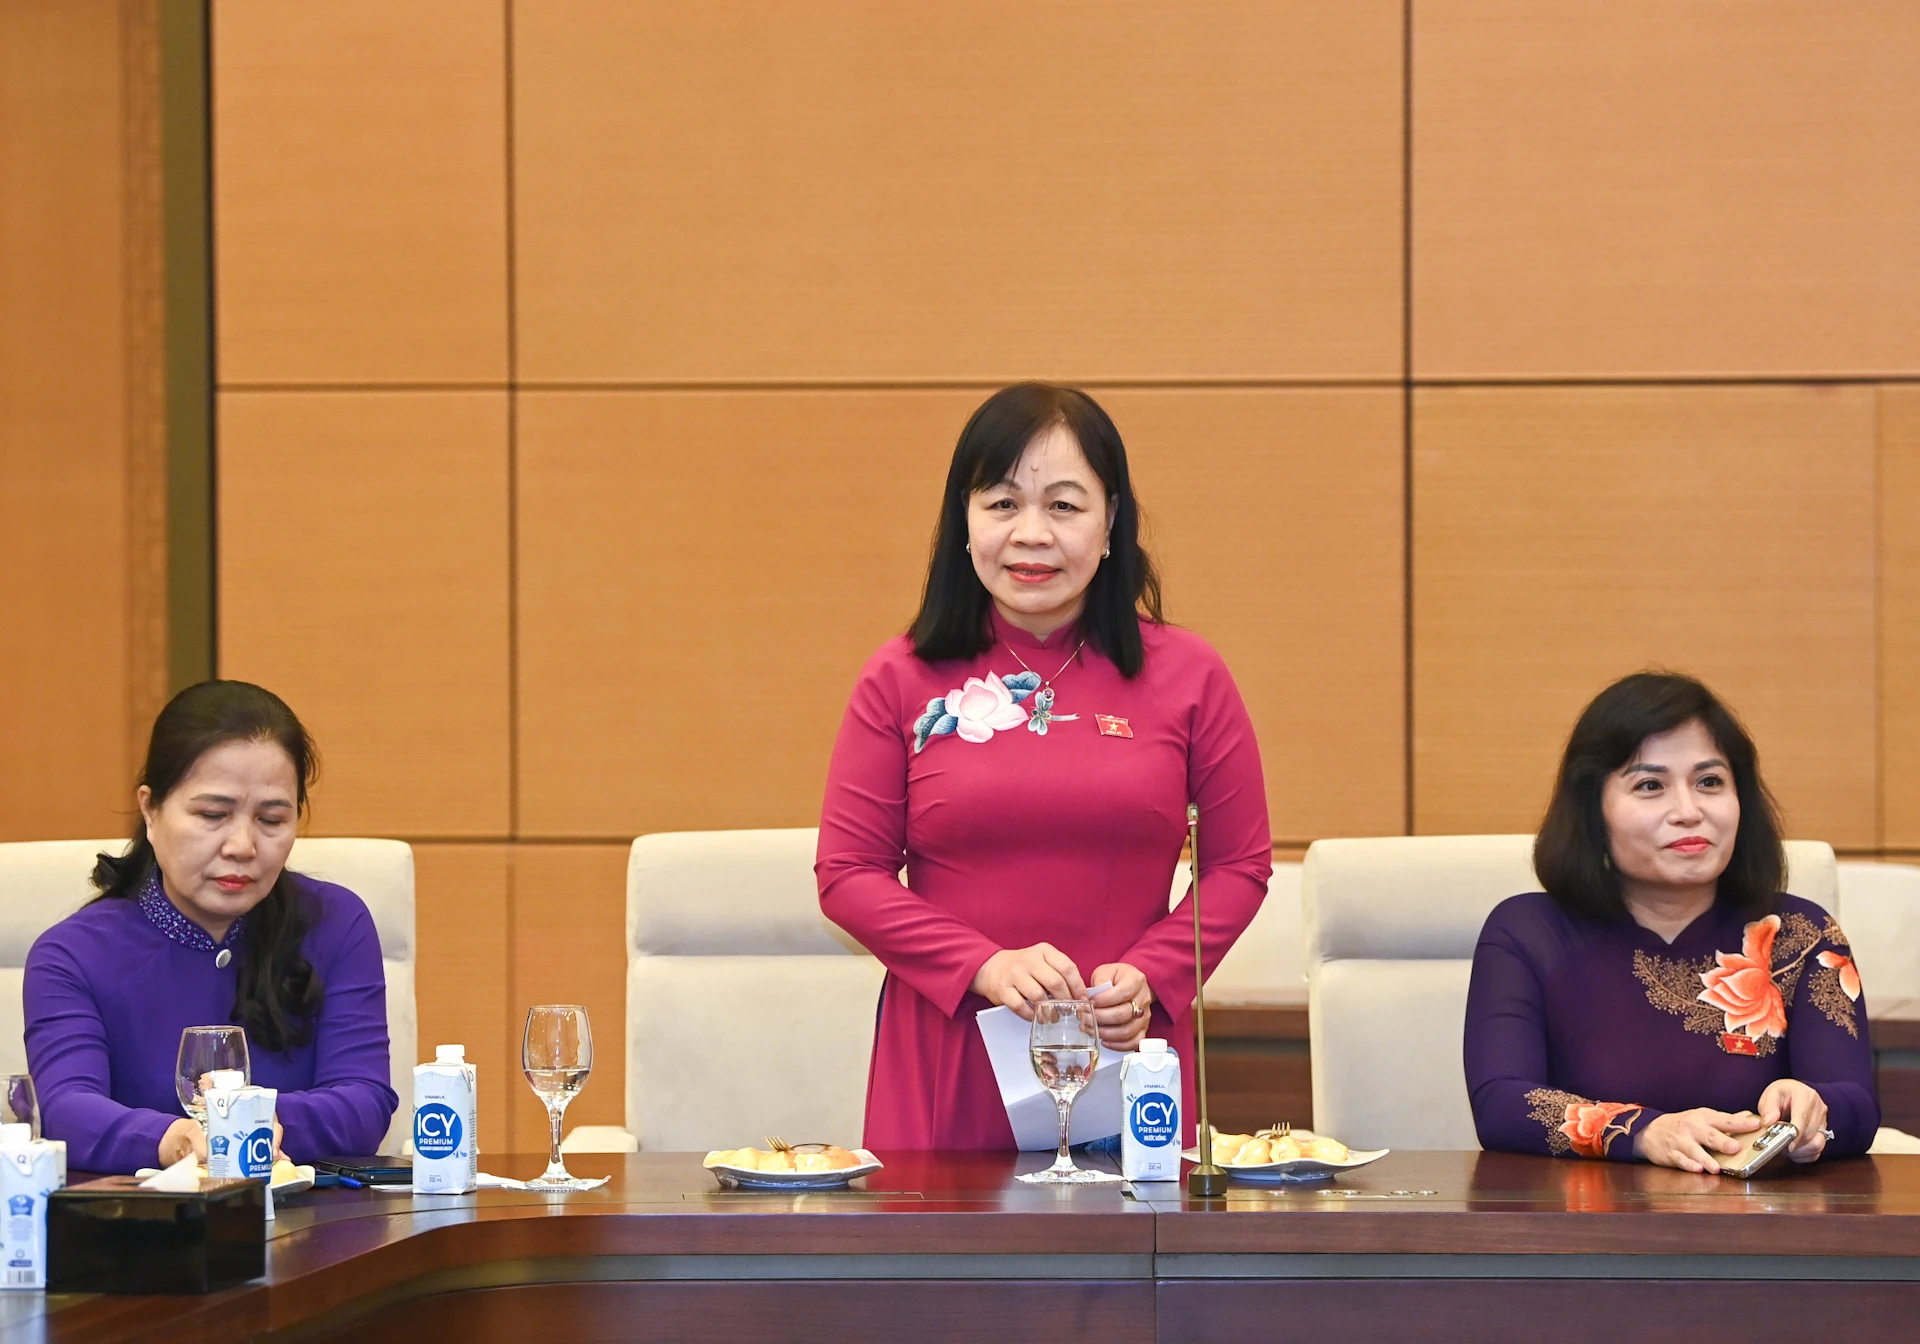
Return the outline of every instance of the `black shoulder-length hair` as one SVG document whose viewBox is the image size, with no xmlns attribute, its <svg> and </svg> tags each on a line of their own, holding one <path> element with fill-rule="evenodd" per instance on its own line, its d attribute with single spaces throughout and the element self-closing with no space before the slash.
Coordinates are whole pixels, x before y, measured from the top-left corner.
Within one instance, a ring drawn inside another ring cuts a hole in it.
<svg viewBox="0 0 1920 1344">
<path fill-rule="evenodd" d="M 1602 791 L 1609 776 L 1630 763 L 1644 740 L 1696 720 L 1702 723 L 1730 768 L 1741 812 L 1729 864 L 1718 881 L 1717 898 L 1756 918 L 1780 909 L 1785 866 L 1778 809 L 1761 776 L 1754 742 L 1734 714 L 1699 680 L 1675 673 L 1647 671 L 1625 677 L 1603 690 L 1583 711 L 1567 742 L 1551 799 L 1534 848 L 1535 871 L 1546 891 L 1569 912 L 1599 919 L 1626 919 L 1619 875 L 1612 864 L 1609 832 L 1602 810 Z"/>
<path fill-rule="evenodd" d="M 1163 623 L 1159 577 L 1140 540 L 1140 516 L 1119 431 L 1104 410 L 1082 390 L 1041 382 L 1021 382 L 995 392 L 974 413 L 962 431 L 950 465 L 920 609 L 909 630 L 916 655 L 929 661 L 969 657 L 985 651 L 992 643 L 988 618 L 991 600 L 966 550 L 970 496 L 1007 478 L 1034 437 L 1058 424 L 1072 434 L 1106 491 L 1113 513 L 1108 556 L 1102 560 L 1087 590 L 1082 621 L 1086 638 L 1129 678 L 1139 674 L 1145 658 L 1139 624 L 1142 615 L 1156 624 Z"/>
<path fill-rule="evenodd" d="M 157 806 L 177 787 L 206 752 L 229 742 L 267 741 L 284 749 L 295 767 L 297 812 L 305 813 L 310 785 L 318 774 L 318 754 L 307 731 L 284 701 L 265 689 L 242 681 L 216 680 L 193 685 L 175 695 L 156 717 L 139 781 Z M 279 1053 L 307 1043 L 324 994 L 320 978 L 301 947 L 314 915 L 292 872 L 283 869 L 269 893 L 246 914 L 246 932 L 238 950 L 233 1021 L 244 1029 L 251 1044 Z M 124 855 L 100 854 L 91 879 L 101 899 L 138 900 L 158 860 L 143 820 L 136 820 L 129 848 Z"/>
</svg>

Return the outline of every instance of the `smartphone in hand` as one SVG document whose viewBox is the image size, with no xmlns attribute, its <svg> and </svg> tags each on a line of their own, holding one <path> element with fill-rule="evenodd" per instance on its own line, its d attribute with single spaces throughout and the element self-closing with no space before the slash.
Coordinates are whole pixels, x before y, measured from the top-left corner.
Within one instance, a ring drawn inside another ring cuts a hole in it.
<svg viewBox="0 0 1920 1344">
<path fill-rule="evenodd" d="M 1785 1121 L 1778 1121 L 1748 1136 L 1744 1148 L 1737 1154 L 1721 1156 L 1718 1160 L 1722 1174 L 1744 1179 L 1752 1177 L 1786 1151 L 1799 1136 L 1797 1126 Z"/>
</svg>

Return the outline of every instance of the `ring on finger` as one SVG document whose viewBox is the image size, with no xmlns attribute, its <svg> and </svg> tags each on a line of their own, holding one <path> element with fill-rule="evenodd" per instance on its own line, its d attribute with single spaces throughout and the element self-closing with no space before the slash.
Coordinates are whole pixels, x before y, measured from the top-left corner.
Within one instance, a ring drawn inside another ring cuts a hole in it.
<svg viewBox="0 0 1920 1344">
<path fill-rule="evenodd" d="M 1132 1018 L 1136 1020 L 1142 1016 L 1145 1010 L 1139 1002 L 1135 1001 L 1131 1003 L 1132 1014 Z"/>
</svg>

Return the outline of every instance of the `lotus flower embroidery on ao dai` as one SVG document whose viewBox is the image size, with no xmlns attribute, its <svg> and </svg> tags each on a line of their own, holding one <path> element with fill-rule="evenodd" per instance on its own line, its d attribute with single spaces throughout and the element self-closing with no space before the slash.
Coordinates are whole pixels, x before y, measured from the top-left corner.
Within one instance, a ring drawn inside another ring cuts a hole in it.
<svg viewBox="0 0 1920 1344">
<path fill-rule="evenodd" d="M 989 670 L 985 678 L 968 677 L 961 687 L 929 700 L 925 710 L 914 722 L 914 753 L 923 751 L 931 737 L 954 735 L 968 742 L 985 743 L 997 732 L 1031 724 L 1028 710 L 1020 707 L 1040 687 L 1040 675 L 1029 671 L 1002 678 Z"/>
</svg>

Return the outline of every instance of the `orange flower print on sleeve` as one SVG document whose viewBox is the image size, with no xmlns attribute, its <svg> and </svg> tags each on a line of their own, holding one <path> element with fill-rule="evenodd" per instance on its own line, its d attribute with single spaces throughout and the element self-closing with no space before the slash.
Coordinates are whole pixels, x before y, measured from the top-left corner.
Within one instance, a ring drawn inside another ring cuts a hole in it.
<svg viewBox="0 0 1920 1344">
<path fill-rule="evenodd" d="M 1605 1156 L 1610 1131 L 1617 1116 L 1630 1111 L 1637 1112 L 1640 1108 L 1631 1104 L 1613 1103 L 1586 1103 L 1567 1106 L 1567 1120 L 1558 1129 L 1569 1138 L 1571 1150 L 1579 1155 L 1596 1158 Z M 1625 1132 L 1627 1126 L 1622 1125 L 1615 1132 Z"/>
<path fill-rule="evenodd" d="M 1865 1011 L 1861 1001 L 1863 989 L 1861 976 L 1838 926 L 1830 921 L 1824 933 L 1827 939 L 1838 947 L 1821 950 L 1814 958 L 1815 966 L 1809 979 L 1809 996 L 1813 1005 L 1832 1023 L 1857 1039 Z"/>
<path fill-rule="evenodd" d="M 1831 951 L 1821 951 L 1816 959 L 1821 966 L 1836 972 L 1839 985 L 1850 1002 L 1857 1002 L 1862 992 L 1861 979 L 1852 957 Z"/>
<path fill-rule="evenodd" d="M 1570 1153 L 1589 1158 L 1605 1158 L 1611 1142 L 1628 1133 L 1643 1108 L 1639 1104 L 1596 1102 L 1566 1092 L 1549 1089 L 1536 1089 L 1526 1094 L 1525 1099 L 1531 1106 L 1530 1117 L 1547 1128 L 1548 1151 L 1556 1155 Z"/>
<path fill-rule="evenodd" d="M 1773 944 L 1782 924 L 1779 915 L 1769 915 L 1746 926 L 1740 953 L 1716 952 L 1717 965 L 1700 974 L 1704 988 L 1697 998 L 1724 1014 L 1726 1033 L 1741 1033 L 1750 1038 L 1785 1036 L 1787 1028 L 1785 1005 L 1772 968 Z"/>
</svg>

